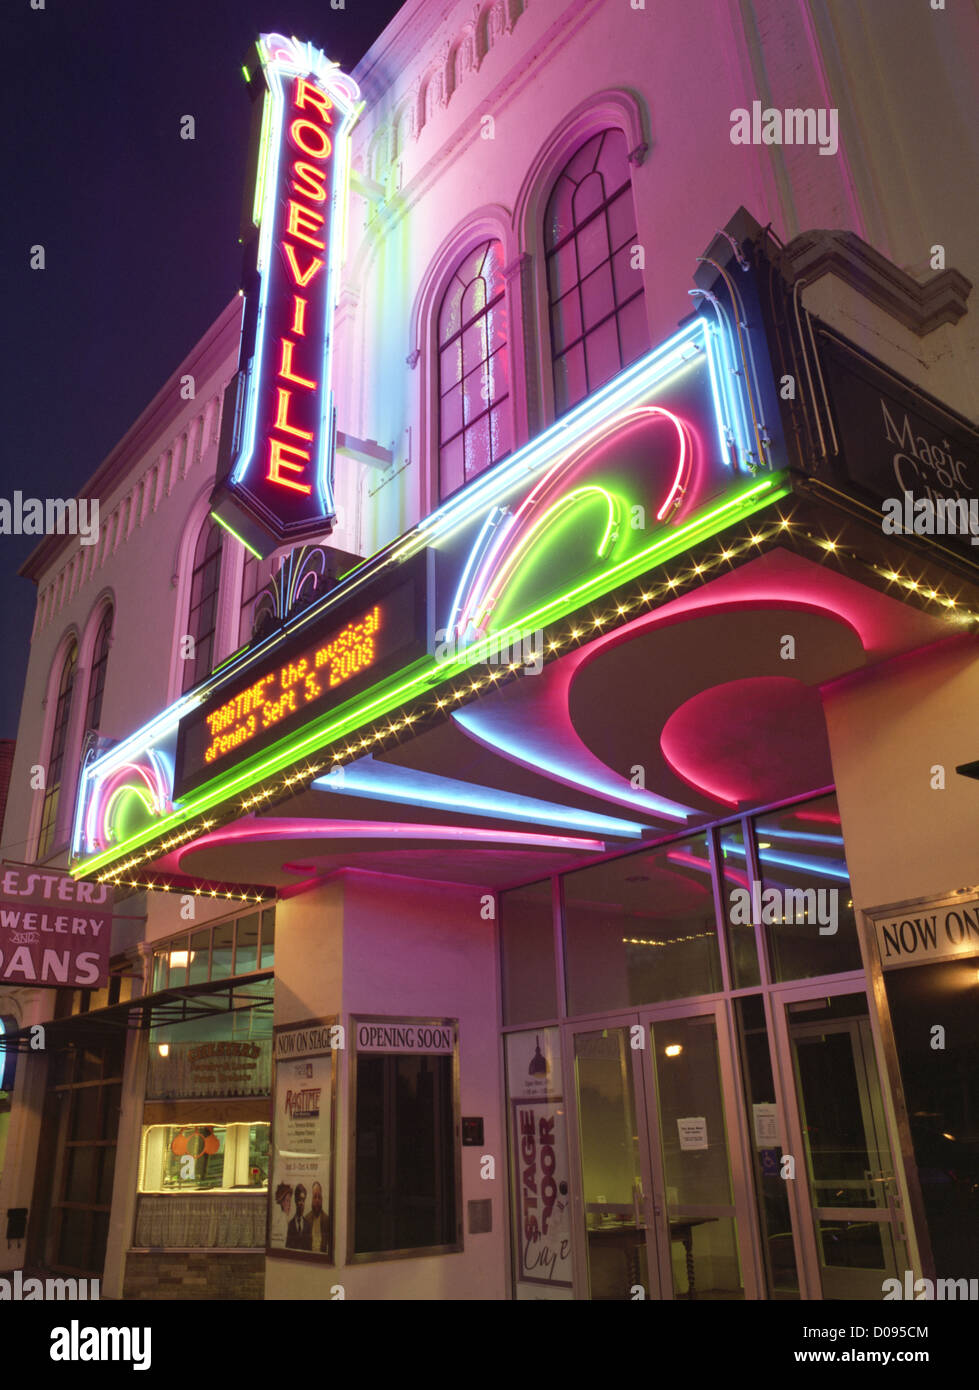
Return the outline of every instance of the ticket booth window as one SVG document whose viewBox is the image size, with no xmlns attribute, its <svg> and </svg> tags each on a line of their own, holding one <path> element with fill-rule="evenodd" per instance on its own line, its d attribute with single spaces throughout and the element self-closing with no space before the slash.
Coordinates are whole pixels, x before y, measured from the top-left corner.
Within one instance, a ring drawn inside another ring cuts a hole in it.
<svg viewBox="0 0 979 1390">
<path fill-rule="evenodd" d="M 252 1123 L 171 1125 L 145 1125 L 143 1131 L 140 1192 L 191 1192 L 266 1187 L 269 1161 L 269 1122 Z"/>
<path fill-rule="evenodd" d="M 355 1137 L 352 1257 L 383 1258 L 409 1252 L 439 1252 L 459 1249 L 459 1158 L 453 1054 L 372 1052 L 356 1056 Z"/>
</svg>

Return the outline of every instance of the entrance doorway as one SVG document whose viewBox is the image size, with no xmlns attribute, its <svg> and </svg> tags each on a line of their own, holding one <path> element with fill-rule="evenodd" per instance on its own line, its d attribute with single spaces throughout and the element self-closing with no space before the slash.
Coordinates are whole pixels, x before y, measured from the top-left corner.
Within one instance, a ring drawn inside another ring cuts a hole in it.
<svg viewBox="0 0 979 1390">
<path fill-rule="evenodd" d="M 799 1270 L 799 1294 L 806 1299 L 881 1299 L 883 1279 L 902 1276 L 907 1263 L 905 1234 L 865 992 L 856 988 L 833 994 L 829 985 L 808 983 L 771 991 L 771 1063 L 780 1080 L 777 1104 L 748 1106 L 733 1043 L 732 1000 L 716 1000 L 619 1014 L 596 1021 L 564 1025 L 565 1066 L 571 1078 L 576 1157 L 576 1296 L 595 1299 L 730 1300 L 776 1296 L 766 1271 L 763 1241 L 771 1238 L 760 1219 L 756 1142 L 764 1145 L 765 1162 L 786 1186 L 792 1230 L 779 1239 L 790 1238 Z"/>
<path fill-rule="evenodd" d="M 936 1278 L 974 1278 L 979 1247 L 979 1069 L 976 1064 L 979 1039 L 979 955 L 885 971 L 884 978 L 909 1124 L 913 1161 L 927 1225 Z"/>
<path fill-rule="evenodd" d="M 775 996 L 776 1049 L 785 1062 L 782 1081 L 792 1101 L 787 1108 L 787 1139 L 795 1159 L 795 1180 L 808 1297 L 853 1300 L 881 1300 L 885 1278 L 900 1277 L 908 1266 L 903 1215 L 882 1098 L 866 994 L 862 990 L 828 996 L 811 988 Z"/>
<path fill-rule="evenodd" d="M 566 1035 L 578 1123 L 581 1194 L 578 1275 L 585 1296 L 594 1299 L 742 1299 L 747 1293 L 739 1245 L 739 1234 L 750 1222 L 749 1194 L 732 1177 L 730 1117 L 737 1114 L 732 1062 L 721 1002 L 619 1016 L 601 1024 L 568 1025 Z M 747 1282 L 755 1297 L 751 1270 Z"/>
<path fill-rule="evenodd" d="M 52 1055 L 44 1108 L 27 1243 L 27 1267 L 102 1279 L 104 1272 L 120 1112 L 125 1038 L 101 1044 L 83 1043 Z"/>
</svg>

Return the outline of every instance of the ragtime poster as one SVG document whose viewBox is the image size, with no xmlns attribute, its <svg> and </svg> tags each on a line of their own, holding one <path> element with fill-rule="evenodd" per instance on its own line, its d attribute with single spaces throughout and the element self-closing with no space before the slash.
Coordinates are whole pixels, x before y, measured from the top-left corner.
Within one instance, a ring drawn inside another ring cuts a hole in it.
<svg viewBox="0 0 979 1390">
<path fill-rule="evenodd" d="M 327 1020 L 275 1029 L 275 1075 L 268 1243 L 269 1250 L 333 1259 L 333 1137 L 334 1058 L 330 1045 L 336 1041 L 337 1028 Z"/>
</svg>

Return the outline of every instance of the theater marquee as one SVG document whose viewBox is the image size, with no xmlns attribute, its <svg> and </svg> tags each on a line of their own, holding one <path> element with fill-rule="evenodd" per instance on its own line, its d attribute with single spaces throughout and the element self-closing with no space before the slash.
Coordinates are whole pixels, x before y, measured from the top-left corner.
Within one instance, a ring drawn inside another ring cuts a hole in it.
<svg viewBox="0 0 979 1390">
<path fill-rule="evenodd" d="M 392 672 L 424 654 L 427 584 L 425 565 L 414 564 L 376 584 L 369 596 L 330 610 L 325 620 L 305 628 L 261 663 L 251 665 L 234 682 L 220 684 L 209 698 L 180 722 L 177 741 L 175 791 L 178 797 L 243 763 L 313 719 L 337 707 Z"/>
<path fill-rule="evenodd" d="M 146 862 L 156 841 L 163 853 L 261 800 L 253 789 L 302 766 L 310 779 L 372 743 L 362 732 L 384 718 L 396 729 L 422 709 L 442 709 L 480 687 L 467 673 L 498 657 L 531 634 L 547 654 L 549 634 L 569 616 L 585 612 L 718 533 L 770 508 L 790 492 L 781 439 L 762 427 L 767 364 L 750 367 L 722 318 L 698 314 L 567 415 L 466 486 L 408 531 L 353 570 L 320 599 L 284 618 L 281 628 L 236 655 L 143 728 L 86 765 L 81 776 L 72 850 L 79 874 Z"/>
</svg>

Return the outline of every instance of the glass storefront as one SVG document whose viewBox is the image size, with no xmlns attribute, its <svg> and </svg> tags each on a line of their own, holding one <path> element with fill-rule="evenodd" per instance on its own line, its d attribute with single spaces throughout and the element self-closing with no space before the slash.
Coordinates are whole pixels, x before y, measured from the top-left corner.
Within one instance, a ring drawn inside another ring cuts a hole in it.
<svg viewBox="0 0 979 1390">
<path fill-rule="evenodd" d="M 271 965 L 274 936 L 274 908 L 267 908 L 190 932 L 154 946 L 153 977 L 157 990 L 227 981 L 234 986 L 234 1007 L 203 1010 L 182 1022 L 156 1022 L 149 1030 L 144 1108 L 133 1249 L 263 1249 L 270 1161 L 273 976 L 236 982 L 236 977 L 250 977 Z"/>
<path fill-rule="evenodd" d="M 154 949 L 151 992 L 272 970 L 274 961 L 275 907 L 266 907 L 235 919 L 203 927 L 157 945 Z"/>
<path fill-rule="evenodd" d="M 142 1138 L 139 1192 L 196 1192 L 267 1187 L 269 1156 L 269 1121 L 248 1124 L 174 1126 L 161 1124 L 145 1126 Z"/>
<path fill-rule="evenodd" d="M 517 1298 L 570 1297 L 605 1299 L 881 1298 L 883 1281 L 907 1260 L 836 798 L 830 794 L 731 821 L 500 895 L 515 1291 Z M 543 1219 L 541 1153 L 556 1126 L 566 1147 L 550 1150 L 551 1179 L 563 1181 Z"/>
</svg>

